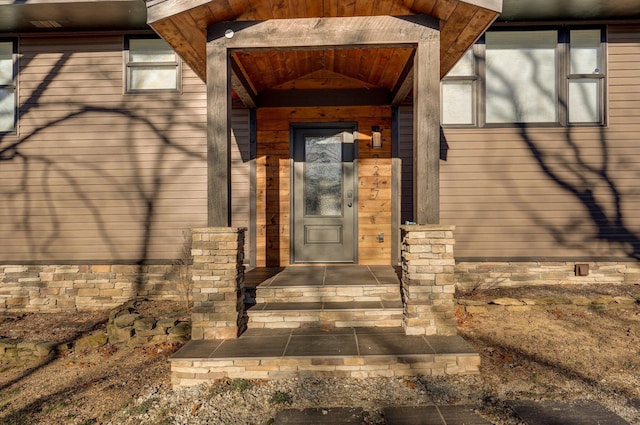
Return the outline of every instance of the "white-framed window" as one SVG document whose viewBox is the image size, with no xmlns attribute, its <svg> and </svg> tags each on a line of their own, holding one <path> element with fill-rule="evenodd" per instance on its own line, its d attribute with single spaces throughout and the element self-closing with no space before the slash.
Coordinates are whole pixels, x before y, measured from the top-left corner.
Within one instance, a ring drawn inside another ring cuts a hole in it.
<svg viewBox="0 0 640 425">
<path fill-rule="evenodd" d="M 152 92 L 178 92 L 182 89 L 180 85 L 181 77 L 181 61 L 172 48 L 162 39 L 152 36 L 130 36 L 125 39 L 125 89 L 127 93 Z"/>
<path fill-rule="evenodd" d="M 15 40 L 0 39 L 0 133 L 11 133 L 16 131 L 17 116 L 16 89 L 17 70 L 16 49 L 17 44 Z"/>
<path fill-rule="evenodd" d="M 605 50 L 604 28 L 540 28 L 529 30 L 502 28 L 490 31 L 475 45 L 471 48 L 442 81 L 442 108 L 441 121 L 444 126 L 500 126 L 520 124 L 565 126 L 570 125 L 603 125 L 605 120 Z M 469 67 L 467 55 L 473 58 L 473 68 Z"/>
</svg>

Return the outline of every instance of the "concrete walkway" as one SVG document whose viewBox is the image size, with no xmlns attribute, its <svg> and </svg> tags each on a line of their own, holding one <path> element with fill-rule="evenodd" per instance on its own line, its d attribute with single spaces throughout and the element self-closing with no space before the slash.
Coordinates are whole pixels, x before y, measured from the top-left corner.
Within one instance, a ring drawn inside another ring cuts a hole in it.
<svg viewBox="0 0 640 425">
<path fill-rule="evenodd" d="M 517 400 L 509 402 L 515 416 L 521 419 L 526 425 L 629 425 L 626 421 L 596 402 L 587 400 L 577 400 L 569 402 Z M 491 425 L 491 422 L 478 415 L 471 406 L 456 405 L 452 406 L 391 407 L 383 409 L 383 416 L 387 425 Z M 302 410 L 292 409 L 281 411 L 275 417 L 274 425 L 341 425 L 364 424 L 364 411 L 360 408 L 340 407 L 338 408 L 311 408 Z"/>
</svg>

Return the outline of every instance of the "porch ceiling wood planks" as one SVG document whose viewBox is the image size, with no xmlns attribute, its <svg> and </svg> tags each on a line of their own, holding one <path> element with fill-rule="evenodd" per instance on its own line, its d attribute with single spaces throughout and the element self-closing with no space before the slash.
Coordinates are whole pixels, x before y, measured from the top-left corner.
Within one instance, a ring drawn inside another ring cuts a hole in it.
<svg viewBox="0 0 640 425">
<path fill-rule="evenodd" d="M 440 77 L 444 76 L 466 50 L 498 16 L 502 8 L 502 0 L 379 0 L 374 2 L 370 0 L 357 0 L 347 3 L 336 0 L 280 0 L 276 2 L 264 0 L 152 0 L 147 2 L 148 24 L 168 42 L 202 79 L 206 81 L 206 31 L 210 25 L 221 22 L 333 17 L 377 16 L 391 15 L 396 16 L 420 14 L 436 17 L 441 30 L 440 51 Z M 308 68 L 311 58 L 306 54 L 299 51 L 284 51 L 274 50 L 267 56 L 277 69 L 293 69 L 300 70 Z M 378 63 L 389 55 L 372 48 L 351 51 L 345 55 L 351 63 Z M 394 59 L 394 69 L 388 69 L 389 75 L 400 76 L 410 58 L 406 56 Z M 282 84 L 293 80 L 296 75 L 305 75 L 298 72 L 293 76 L 279 76 L 271 84 Z M 392 84 L 384 82 L 373 86 L 390 88 L 401 85 L 402 81 L 395 80 Z M 366 76 L 358 75 L 358 79 L 370 84 L 373 73 Z M 303 38 L 300 33 L 289 32 L 288 36 L 293 39 Z M 242 60 L 241 64 L 249 73 L 250 60 Z M 360 40 L 346 42 L 346 47 L 358 44 Z M 246 99 L 248 94 L 238 94 Z"/>
</svg>

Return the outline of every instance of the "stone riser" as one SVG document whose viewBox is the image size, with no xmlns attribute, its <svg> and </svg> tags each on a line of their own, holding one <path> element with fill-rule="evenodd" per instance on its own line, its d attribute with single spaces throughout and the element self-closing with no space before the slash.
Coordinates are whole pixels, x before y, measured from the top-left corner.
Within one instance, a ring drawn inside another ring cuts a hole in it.
<svg viewBox="0 0 640 425">
<path fill-rule="evenodd" d="M 292 302 L 340 302 L 385 301 L 399 301 L 401 297 L 399 286 L 313 286 L 304 287 L 297 286 L 293 287 L 277 287 L 257 288 L 256 292 L 255 301 L 259 303 Z"/>
<path fill-rule="evenodd" d="M 283 328 L 336 327 L 398 327 L 402 326 L 403 313 L 401 309 L 379 309 L 375 310 L 353 310 L 343 311 L 317 310 L 295 311 L 249 311 L 249 317 L 248 328 L 256 328 L 276 329 Z"/>
<path fill-rule="evenodd" d="M 448 355 L 421 355 L 401 357 L 395 356 L 373 356 L 369 357 L 355 356 L 336 357 L 332 358 L 322 357 L 317 358 L 311 357 L 255 359 L 185 360 L 171 360 L 172 383 L 173 387 L 189 386 L 212 382 L 220 378 L 265 379 L 280 379 L 302 377 L 344 377 L 348 378 L 395 377 L 424 375 L 429 376 L 475 374 L 479 373 L 480 357 L 476 354 Z"/>
</svg>

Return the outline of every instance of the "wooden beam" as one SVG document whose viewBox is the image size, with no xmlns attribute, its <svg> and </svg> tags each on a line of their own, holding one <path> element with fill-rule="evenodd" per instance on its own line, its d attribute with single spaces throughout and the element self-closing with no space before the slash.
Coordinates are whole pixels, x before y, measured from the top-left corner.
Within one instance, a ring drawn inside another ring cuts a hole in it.
<svg viewBox="0 0 640 425">
<path fill-rule="evenodd" d="M 316 48 L 333 48 L 351 46 L 416 45 L 419 41 L 437 38 L 439 23 L 435 18 L 423 15 L 413 15 L 404 17 L 380 16 L 321 18 L 307 18 L 280 20 L 254 21 L 236 21 L 212 24 L 209 28 L 207 40 L 211 43 L 222 45 L 230 49 L 252 50 L 263 49 L 287 49 L 294 50 Z"/>
<path fill-rule="evenodd" d="M 392 90 L 392 105 L 398 105 L 402 103 L 409 93 L 413 87 L 413 78 L 414 56 L 413 52 L 410 58 L 409 58 L 394 87 Z"/>
<path fill-rule="evenodd" d="M 232 77 L 232 88 L 246 107 L 251 109 L 255 109 L 257 105 L 257 95 L 256 91 L 250 83 L 242 66 L 238 61 L 231 57 Z"/>
<path fill-rule="evenodd" d="M 331 106 L 378 106 L 391 104 L 391 94 L 389 90 L 385 89 L 321 89 L 315 90 L 312 89 L 308 90 L 266 90 L 259 93 L 257 103 L 259 107 L 300 107 Z"/>
<path fill-rule="evenodd" d="M 206 8 L 206 5 L 213 0 L 151 0 L 146 2 L 147 10 L 147 23 L 149 24 L 187 11 L 202 6 Z"/>
<path fill-rule="evenodd" d="M 414 188 L 414 217 L 418 224 L 439 224 L 439 158 L 440 136 L 440 100 L 439 85 L 440 53 L 438 40 L 418 43 L 414 60 L 414 84 L 413 88 L 414 98 L 414 113 L 413 118 L 414 138 L 414 164 L 413 168 Z"/>
<path fill-rule="evenodd" d="M 207 74 L 216 76 L 216 78 L 207 78 L 207 152 L 208 174 L 208 227 L 227 227 L 231 225 L 231 151 L 230 147 L 231 137 L 230 129 L 231 117 L 231 74 L 230 57 L 226 48 L 209 43 L 207 47 Z"/>
</svg>

